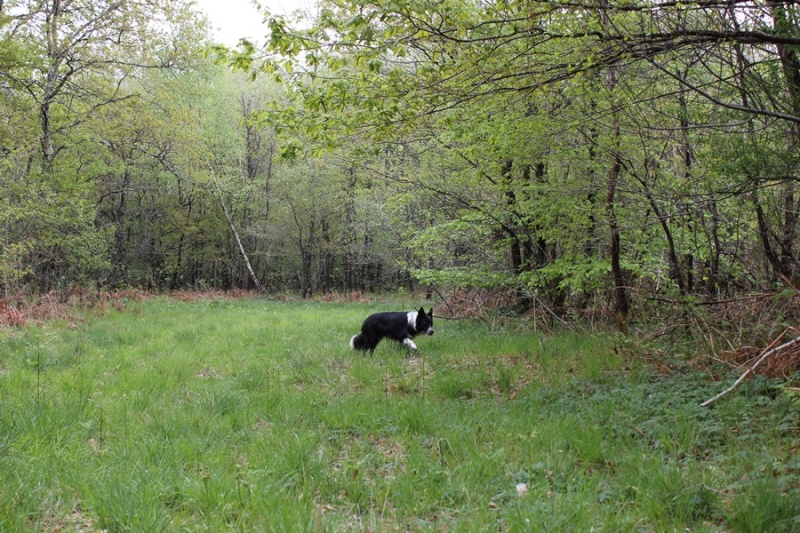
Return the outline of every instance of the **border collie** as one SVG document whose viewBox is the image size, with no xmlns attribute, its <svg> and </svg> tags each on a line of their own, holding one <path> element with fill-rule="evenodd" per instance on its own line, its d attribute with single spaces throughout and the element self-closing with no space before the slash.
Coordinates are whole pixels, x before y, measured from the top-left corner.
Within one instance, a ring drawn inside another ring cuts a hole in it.
<svg viewBox="0 0 800 533">
<path fill-rule="evenodd" d="M 383 312 L 370 315 L 363 322 L 360 334 L 352 337 L 349 344 L 352 349 L 373 352 L 378 343 L 385 337 L 398 342 L 412 350 L 418 350 L 412 339 L 419 334 L 433 335 L 433 308 L 426 314 L 424 309 L 420 307 L 419 311 L 403 312 Z"/>
</svg>

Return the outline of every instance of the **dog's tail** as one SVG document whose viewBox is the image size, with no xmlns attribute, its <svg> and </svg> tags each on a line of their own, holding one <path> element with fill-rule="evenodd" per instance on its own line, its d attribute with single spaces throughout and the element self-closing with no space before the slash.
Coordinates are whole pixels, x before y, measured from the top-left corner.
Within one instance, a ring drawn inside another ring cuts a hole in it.
<svg viewBox="0 0 800 533">
<path fill-rule="evenodd" d="M 360 350 L 367 350 L 368 348 L 365 340 L 362 334 L 358 334 L 360 335 L 353 336 L 350 341 L 350 345 L 351 349 Z"/>
</svg>

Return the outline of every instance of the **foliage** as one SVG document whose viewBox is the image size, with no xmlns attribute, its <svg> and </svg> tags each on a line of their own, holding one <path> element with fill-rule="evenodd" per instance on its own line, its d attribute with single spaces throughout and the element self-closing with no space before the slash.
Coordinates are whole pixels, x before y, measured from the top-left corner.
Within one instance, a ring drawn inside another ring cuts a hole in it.
<svg viewBox="0 0 800 533">
<path fill-rule="evenodd" d="M 3 203 L 0 278 L 5 297 L 89 284 L 101 289 L 253 289 L 302 294 L 424 289 L 441 294 L 477 288 L 511 296 L 519 313 L 543 305 L 555 319 L 598 313 L 615 317 L 621 331 L 664 313 L 642 314 L 656 301 L 713 304 L 756 291 L 775 291 L 798 286 L 798 124 L 800 93 L 796 7 L 791 2 L 654 6 L 646 3 L 592 5 L 510 1 L 325 0 L 312 21 L 268 16 L 269 41 L 260 49 L 245 41 L 234 51 L 207 41 L 208 25 L 189 2 L 72 2 L 73 17 L 56 2 L 8 2 L 0 32 L 0 199 Z M 796 312 L 767 320 L 796 322 Z"/>
<path fill-rule="evenodd" d="M 544 297 L 556 309 L 608 288 L 620 313 L 627 313 L 627 286 L 653 285 L 669 296 L 714 298 L 742 286 L 759 287 L 783 276 L 792 280 L 796 274 L 797 197 L 792 184 L 797 167 L 792 147 L 798 113 L 791 96 L 799 94 L 800 70 L 793 51 L 797 33 L 793 5 L 700 6 L 686 17 L 681 6 L 615 5 L 600 7 L 533 2 L 323 1 L 313 25 L 301 27 L 273 17 L 267 60 L 249 67 L 285 80 L 290 101 L 265 110 L 261 117 L 289 140 L 284 156 L 314 155 L 321 148 L 347 146 L 356 134 L 375 143 L 395 142 L 418 154 L 411 169 L 395 174 L 411 182 L 421 198 L 414 204 L 431 215 L 408 239 L 416 256 L 415 275 L 426 281 L 455 286 L 517 286 L 523 298 Z M 713 59 L 701 61 L 707 47 L 713 50 Z M 769 269 L 755 266 L 765 256 Z M 756 223 L 742 225 L 756 211 Z"/>
</svg>

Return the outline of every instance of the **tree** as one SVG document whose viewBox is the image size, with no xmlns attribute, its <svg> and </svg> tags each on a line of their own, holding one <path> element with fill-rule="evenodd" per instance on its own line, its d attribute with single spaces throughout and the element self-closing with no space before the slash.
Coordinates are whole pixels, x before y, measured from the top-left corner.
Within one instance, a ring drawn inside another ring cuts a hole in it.
<svg viewBox="0 0 800 533">
<path fill-rule="evenodd" d="M 5 22 L 0 29 L 4 61 L 0 68 L 0 83 L 8 97 L 9 124 L 26 124 L 26 135 L 14 135 L 14 145 L 4 160 L 19 169 L 14 178 L 16 186 L 8 189 L 5 199 L 10 209 L 3 255 L 25 250 L 25 274 L 33 285 L 44 290 L 97 280 L 108 265 L 108 235 L 96 225 L 94 179 L 104 174 L 101 150 L 93 133 L 102 123 L 96 121 L 104 111 L 137 97 L 132 80 L 149 68 L 172 68 L 187 50 L 179 39 L 195 37 L 204 24 L 183 2 L 163 2 L 59 0 L 40 2 L 17 0 L 4 3 Z M 153 15 L 163 21 L 160 25 L 151 24 Z M 120 248 L 118 239 L 113 248 Z"/>
<path fill-rule="evenodd" d="M 683 296 L 703 288 L 712 291 L 719 281 L 726 219 L 720 200 L 739 194 L 753 197 L 764 252 L 776 273 L 789 277 L 797 273 L 796 232 L 798 205 L 794 188 L 797 158 L 790 148 L 796 139 L 798 63 L 793 48 L 800 43 L 793 3 L 618 4 L 509 1 L 477 3 L 454 1 L 322 1 L 318 18 L 309 29 L 295 29 L 278 17 L 270 21 L 272 37 L 266 51 L 282 55 L 265 63 L 261 70 L 290 80 L 294 103 L 265 117 L 309 139 L 309 147 L 336 145 L 357 131 L 371 141 L 414 139 L 419 143 L 440 140 L 445 152 L 459 152 L 477 176 L 484 176 L 495 207 L 465 197 L 463 188 L 448 195 L 473 214 L 457 217 L 495 226 L 508 238 L 511 277 L 538 291 L 542 277 L 549 271 L 559 287 L 589 287 L 576 276 L 575 263 L 584 265 L 581 276 L 592 276 L 598 260 L 608 262 L 614 305 L 621 318 L 627 313 L 626 288 L 634 275 L 649 277 L 660 287 L 660 265 L 666 257 L 670 281 Z M 743 133 L 746 147 L 759 127 L 773 138 L 783 128 L 789 131 L 787 147 L 757 169 L 711 167 L 714 158 L 696 159 L 713 145 Z M 587 209 L 579 217 L 573 207 L 548 220 L 546 213 L 564 187 L 554 187 L 543 198 L 531 193 L 542 185 L 575 178 L 576 169 L 582 178 L 568 198 Z M 583 252 L 575 244 L 580 240 L 548 239 L 548 226 L 562 228 L 566 218 L 589 230 Z M 558 133 L 542 132 L 525 121 L 527 117 L 547 118 Z M 661 259 L 653 243 L 653 226 L 662 229 L 658 242 L 668 251 Z M 594 246 L 602 231 L 607 234 L 608 250 L 602 253 Z M 564 260 L 542 261 L 548 252 L 560 247 Z M 431 190 L 442 190 L 432 178 L 418 180 Z M 505 151 L 515 136 L 526 145 Z M 482 124 L 495 130 L 479 138 Z M 598 78 L 608 80 L 605 87 L 590 83 Z M 579 126 L 572 131 L 552 121 Z M 484 231 L 480 247 L 490 249 Z M 629 178 L 640 186 L 633 196 Z M 605 203 L 597 201 L 605 189 Z M 594 259 L 584 262 L 585 251 Z"/>
<path fill-rule="evenodd" d="M 177 63 L 179 46 L 173 46 L 149 23 L 152 18 L 162 20 L 165 26 L 174 28 L 177 20 L 187 8 L 185 2 L 121 0 L 50 0 L 44 1 L 18 0 L 10 2 L 8 12 L 13 14 L 5 32 L 8 38 L 28 43 L 27 69 L 33 73 L 29 79 L 9 70 L 2 73 L 18 88 L 27 92 L 36 103 L 40 127 L 41 163 L 43 173 L 52 173 L 57 155 L 66 147 L 62 138 L 73 128 L 89 119 L 98 109 L 132 97 L 123 87 L 126 79 L 141 69 L 170 67 Z"/>
</svg>

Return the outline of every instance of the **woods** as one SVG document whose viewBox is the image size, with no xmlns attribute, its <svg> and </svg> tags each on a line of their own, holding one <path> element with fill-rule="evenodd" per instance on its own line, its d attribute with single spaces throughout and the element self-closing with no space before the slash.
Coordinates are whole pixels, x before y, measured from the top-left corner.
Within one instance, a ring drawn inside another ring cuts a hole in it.
<svg viewBox="0 0 800 533">
<path fill-rule="evenodd" d="M 483 291 L 506 295 L 515 311 L 543 310 L 546 316 L 564 319 L 606 310 L 621 331 L 656 302 L 707 303 L 754 293 L 796 294 L 800 272 L 798 164 L 800 133 L 800 40 L 796 4 L 789 2 L 630 3 L 527 1 L 324 0 L 311 21 L 268 16 L 269 41 L 261 48 L 246 42 L 233 51 L 212 43 L 208 23 L 189 2 L 18 1 L 0 3 L 0 107 L 0 168 L 3 238 L 0 244 L 0 284 L 5 298 L 69 291 L 76 287 L 104 290 L 246 289 L 314 295 L 330 292 L 406 290 Z"/>
<path fill-rule="evenodd" d="M 570 0 L 319 0 L 308 17 L 264 14 L 265 42 L 221 46 L 194 0 L 0 0 L 0 447 L 0 531 L 357 530 L 800 531 L 800 462 L 798 458 L 800 350 L 800 23 L 796 2 L 769 0 L 648 1 Z M 412 351 L 386 341 L 365 355 L 347 345 L 368 315 L 423 305 L 436 310 L 436 332 Z"/>
</svg>

